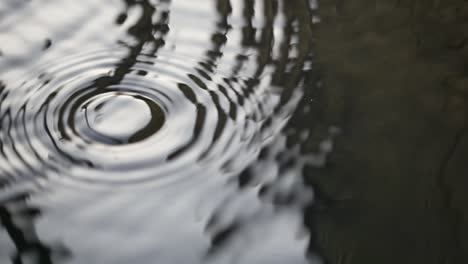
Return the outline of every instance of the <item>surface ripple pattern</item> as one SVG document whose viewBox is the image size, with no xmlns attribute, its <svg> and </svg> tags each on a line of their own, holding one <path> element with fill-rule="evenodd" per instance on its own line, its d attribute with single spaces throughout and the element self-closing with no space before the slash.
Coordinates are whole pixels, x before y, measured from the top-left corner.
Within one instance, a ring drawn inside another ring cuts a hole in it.
<svg viewBox="0 0 468 264">
<path fill-rule="evenodd" d="M 1 135 L 2 153 L 9 161 L 8 173 L 18 175 L 50 175 L 89 182 L 127 183 L 154 180 L 164 182 L 199 174 L 203 171 L 222 170 L 232 170 L 232 162 L 245 163 L 268 136 L 267 129 L 261 127 L 273 113 L 275 105 L 268 101 L 276 96 L 261 89 L 249 94 L 246 88 L 252 80 L 247 79 L 219 77 L 215 80 L 209 80 L 185 66 L 191 59 L 161 53 L 156 56 L 140 53 L 130 68 L 122 58 L 129 53 L 121 48 L 115 47 L 67 57 L 41 66 L 34 70 L 13 90 L 3 93 L 1 109 L 2 129 L 9 132 Z M 123 67 L 126 74 L 121 73 Z"/>
</svg>

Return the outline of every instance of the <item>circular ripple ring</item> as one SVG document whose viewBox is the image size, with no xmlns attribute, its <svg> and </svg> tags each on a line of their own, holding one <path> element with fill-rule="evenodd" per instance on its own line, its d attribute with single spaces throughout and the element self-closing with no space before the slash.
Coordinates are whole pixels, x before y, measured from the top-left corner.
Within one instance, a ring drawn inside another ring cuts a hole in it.
<svg viewBox="0 0 468 264">
<path fill-rule="evenodd" d="M 10 150 L 5 156 L 16 166 L 10 168 L 15 174 L 35 177 L 39 175 L 83 182 L 127 183 L 147 181 L 168 182 L 202 174 L 197 172 L 226 169 L 231 160 L 235 158 L 238 163 L 253 157 L 258 148 L 255 143 L 261 144 L 260 130 L 264 119 L 259 118 L 267 108 L 262 102 L 272 101 L 264 98 L 273 95 L 249 93 L 245 92 L 245 85 L 249 80 L 221 78 L 217 82 L 207 79 L 184 65 L 195 60 L 167 56 L 163 53 L 153 56 L 141 54 L 130 67 L 125 59 L 127 52 L 123 49 L 106 49 L 69 57 L 49 64 L 45 64 L 30 73 L 26 80 L 8 94 L 10 104 L 2 106 L 3 126 L 7 126 L 11 133 L 4 134 L 2 141 L 7 142 Z"/>
</svg>

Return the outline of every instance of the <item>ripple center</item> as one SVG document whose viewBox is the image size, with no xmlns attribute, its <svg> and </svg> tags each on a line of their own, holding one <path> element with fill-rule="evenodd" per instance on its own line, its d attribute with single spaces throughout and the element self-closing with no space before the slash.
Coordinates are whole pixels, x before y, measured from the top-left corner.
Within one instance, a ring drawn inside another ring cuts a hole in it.
<svg viewBox="0 0 468 264">
<path fill-rule="evenodd" d="M 81 111 L 81 116 L 78 120 L 83 119 L 81 132 L 87 138 L 101 143 L 113 145 L 120 145 L 138 142 L 154 134 L 163 126 L 165 119 L 165 114 L 161 107 L 151 99 L 137 94 L 126 92 L 107 92 L 96 95 L 89 99 L 84 104 Z"/>
</svg>

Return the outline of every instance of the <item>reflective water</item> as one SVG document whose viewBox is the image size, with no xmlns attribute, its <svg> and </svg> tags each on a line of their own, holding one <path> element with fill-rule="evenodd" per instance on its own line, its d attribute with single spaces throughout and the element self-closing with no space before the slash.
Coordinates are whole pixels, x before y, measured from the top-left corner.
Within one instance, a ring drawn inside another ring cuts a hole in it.
<svg viewBox="0 0 468 264">
<path fill-rule="evenodd" d="M 466 64 L 468 56 L 468 9 L 465 0 L 436 1 L 416 0 L 347 1 L 337 0 L 141 0 L 1 0 L 0 5 L 0 264 L 7 263 L 221 263 L 262 263 L 451 264 L 468 263 L 468 197 L 467 193 L 468 115 Z"/>
<path fill-rule="evenodd" d="M 310 112 L 312 82 L 305 80 L 313 67 L 312 45 L 315 2 L 297 1 L 162 0 L 158 1 L 109 0 L 105 1 L 43 1 L 7 1 L 0 4 L 1 79 L 0 100 L 0 215 L 3 228 L 0 232 L 0 263 L 321 263 L 321 257 L 314 250 L 312 229 L 304 221 L 304 209 L 314 204 L 314 189 L 304 183 L 303 168 L 307 166 L 322 167 L 332 149 L 333 138 L 338 130 L 332 126 L 320 139 L 321 147 L 311 152 L 300 145 L 308 139 L 313 120 L 302 119 L 303 126 L 297 126 L 288 121 Z"/>
</svg>

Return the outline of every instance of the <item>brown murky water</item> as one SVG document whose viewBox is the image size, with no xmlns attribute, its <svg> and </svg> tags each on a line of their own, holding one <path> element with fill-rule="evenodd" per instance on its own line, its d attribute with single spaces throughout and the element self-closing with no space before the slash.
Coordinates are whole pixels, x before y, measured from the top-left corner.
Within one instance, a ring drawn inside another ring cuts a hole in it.
<svg viewBox="0 0 468 264">
<path fill-rule="evenodd" d="M 8 0 L 0 3 L 0 224 L 0 263 L 338 263 L 464 263 L 468 260 L 466 179 L 467 129 L 466 74 L 468 6 L 464 1 L 426 1 L 408 0 L 358 1 L 188 0 L 22 1 Z"/>
<path fill-rule="evenodd" d="M 317 107 L 326 123 L 337 123 L 342 129 L 329 168 L 312 175 L 318 185 L 334 200 L 333 205 L 321 211 L 317 226 L 319 244 L 331 263 L 468 263 L 468 212 L 466 188 L 468 183 L 467 101 L 466 65 L 468 53 L 467 40 L 468 6 L 466 1 L 324 1 L 319 8 L 322 20 L 316 32 L 316 57 L 325 86 Z"/>
</svg>

